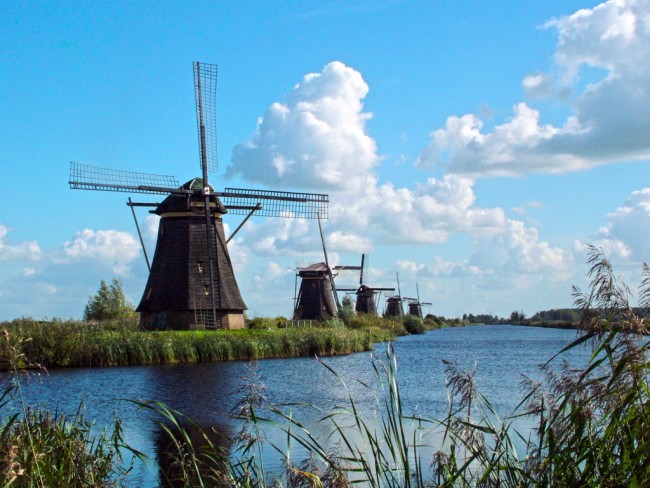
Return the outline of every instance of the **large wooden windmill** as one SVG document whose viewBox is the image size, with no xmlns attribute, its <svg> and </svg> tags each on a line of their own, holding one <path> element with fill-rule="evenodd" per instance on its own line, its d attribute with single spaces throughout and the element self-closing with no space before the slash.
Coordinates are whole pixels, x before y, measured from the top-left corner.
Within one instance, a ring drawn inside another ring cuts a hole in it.
<svg viewBox="0 0 650 488">
<path fill-rule="evenodd" d="M 355 309 L 357 313 L 364 313 L 377 316 L 377 299 L 381 296 L 381 292 L 394 292 L 396 288 L 370 287 L 364 283 L 366 261 L 366 255 L 362 253 L 360 270 L 359 288 L 340 288 L 339 291 L 354 292 L 356 295 L 356 302 Z"/>
<path fill-rule="evenodd" d="M 195 62 L 193 66 L 201 177 L 194 178 L 181 185 L 171 176 L 107 169 L 71 162 L 69 186 L 76 189 L 167 195 L 161 203 L 133 203 L 129 197 L 130 207 L 149 206 L 156 208 L 151 212 L 160 216 L 157 244 L 147 284 L 137 310 L 141 315 L 140 326 L 148 329 L 221 328 L 243 328 L 245 306 L 235 277 L 224 234 L 222 214 L 247 215 L 235 232 L 236 233 L 252 214 L 271 217 L 328 218 L 328 195 L 319 194 L 228 188 L 218 192 L 208 183 L 208 175 L 217 171 L 216 134 L 216 104 L 217 66 Z"/>
</svg>

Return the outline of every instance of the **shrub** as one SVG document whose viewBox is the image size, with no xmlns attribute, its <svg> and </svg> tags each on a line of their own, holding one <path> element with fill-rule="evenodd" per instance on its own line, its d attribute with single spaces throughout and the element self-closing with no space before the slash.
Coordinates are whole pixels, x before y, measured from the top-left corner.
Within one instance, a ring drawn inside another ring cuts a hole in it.
<svg viewBox="0 0 650 488">
<path fill-rule="evenodd" d="M 352 319 L 354 318 L 355 314 L 353 303 L 350 297 L 346 295 L 343 299 L 341 305 L 341 309 L 339 310 L 338 317 L 342 320 L 345 325 L 349 325 Z"/>
<path fill-rule="evenodd" d="M 265 330 L 274 329 L 278 327 L 278 323 L 275 319 L 268 317 L 256 317 L 252 319 L 247 323 L 247 328 L 254 330 Z"/>
<path fill-rule="evenodd" d="M 408 315 L 404 317 L 403 323 L 406 330 L 410 334 L 421 334 L 425 332 L 425 327 L 424 323 L 422 319 L 416 316 L 412 315 Z"/>
<path fill-rule="evenodd" d="M 104 280 L 102 280 L 98 291 L 95 295 L 91 296 L 84 310 L 84 320 L 98 321 L 126 319 L 135 315 L 134 308 L 132 304 L 127 300 L 123 292 L 121 282 L 115 277 L 109 287 Z"/>
</svg>

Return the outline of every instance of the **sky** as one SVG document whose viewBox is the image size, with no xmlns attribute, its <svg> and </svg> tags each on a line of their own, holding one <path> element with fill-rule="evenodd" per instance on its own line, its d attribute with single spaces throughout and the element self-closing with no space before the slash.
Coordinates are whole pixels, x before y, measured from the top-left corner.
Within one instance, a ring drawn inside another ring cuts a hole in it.
<svg viewBox="0 0 650 488">
<path fill-rule="evenodd" d="M 128 298 L 137 306 L 147 280 L 147 269 L 125 193 L 69 190 L 69 161 L 111 168 L 175 176 L 181 183 L 200 175 L 192 73 L 192 61 L 219 64 L 217 111 L 219 173 L 210 180 L 216 188 L 237 187 L 327 193 L 330 199 L 329 219 L 322 226 L 331 264 L 359 265 L 362 252 L 368 255 L 367 285 L 393 287 L 398 273 L 403 296 L 416 294 L 433 304 L 424 311 L 448 317 L 484 313 L 502 316 L 572 306 L 572 286 L 586 287 L 588 244 L 602 249 L 622 279 L 636 289 L 643 262 L 650 260 L 647 243 L 650 221 L 650 0 L 560 1 L 375 0 L 312 2 L 251 1 L 225 2 L 97 2 L 0 0 L 0 168 L 4 190 L 0 207 L 0 318 L 81 318 L 87 299 L 97 291 L 101 280 L 120 279 Z M 228 245 L 249 316 L 292 315 L 296 267 L 324 260 L 317 222 L 310 220 L 253 217 Z M 141 208 L 137 213 L 149 254 L 154 252 L 158 221 Z M 243 217 L 225 215 L 226 232 L 236 228 Z M 340 275 L 338 286 L 354 284 L 357 277 Z"/>
</svg>

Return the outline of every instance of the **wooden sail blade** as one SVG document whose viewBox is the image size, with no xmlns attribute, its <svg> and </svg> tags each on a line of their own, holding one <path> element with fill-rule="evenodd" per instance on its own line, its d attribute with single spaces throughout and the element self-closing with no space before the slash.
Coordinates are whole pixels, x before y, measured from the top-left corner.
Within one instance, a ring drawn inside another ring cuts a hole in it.
<svg viewBox="0 0 650 488">
<path fill-rule="evenodd" d="M 205 163 L 208 172 L 212 173 L 216 173 L 218 169 L 217 146 L 216 111 L 217 73 L 217 65 L 204 63 L 193 62 L 196 111 L 200 162 L 202 168 Z"/>
<path fill-rule="evenodd" d="M 226 208 L 232 213 L 238 215 L 245 215 L 260 202 L 262 206 L 254 215 L 268 217 L 302 218 L 311 219 L 328 218 L 328 212 L 329 196 L 324 194 L 303 193 L 247 189 L 227 188 L 223 192 L 218 194 Z"/>
<path fill-rule="evenodd" d="M 70 169 L 69 184 L 72 189 L 137 193 L 160 194 L 166 194 L 178 192 L 179 183 L 173 176 L 135 172 L 97 167 L 78 163 L 70 162 Z"/>
</svg>

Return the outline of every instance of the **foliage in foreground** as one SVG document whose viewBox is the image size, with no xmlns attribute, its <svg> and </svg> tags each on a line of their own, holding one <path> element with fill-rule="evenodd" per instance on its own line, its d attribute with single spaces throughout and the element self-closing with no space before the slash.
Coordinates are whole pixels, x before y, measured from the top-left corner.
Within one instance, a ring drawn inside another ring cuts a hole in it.
<svg viewBox="0 0 650 488">
<path fill-rule="evenodd" d="M 360 416 L 354 399 L 350 394 L 347 407 L 327 413 L 322 421 L 331 423 L 338 441 L 332 449 L 332 439 L 318 440 L 300 422 L 276 407 L 266 406 L 258 378 L 249 381 L 251 394 L 245 396 L 238 415 L 245 424 L 234 445 L 232 462 L 204 437 L 201 450 L 193 446 L 175 413 L 154 404 L 147 405 L 177 428 L 176 458 L 186 460 L 175 473 L 177 483 L 240 486 L 335 487 L 347 487 L 353 484 L 375 487 L 494 486 L 505 487 L 544 486 L 650 486 L 650 396 L 648 372 L 649 344 L 644 336 L 648 331 L 645 323 L 635 315 L 630 305 L 628 288 L 616 278 L 610 264 L 598 250 L 592 249 L 590 257 L 592 283 L 587 291 L 574 290 L 575 303 L 582 311 L 581 336 L 561 352 L 589 343 L 594 353 L 585 368 L 572 369 L 564 363 L 554 368 L 557 356 L 544 365 L 545 379 L 540 384 L 527 379 L 522 401 L 509 417 L 500 418 L 486 397 L 476 390 L 475 371 L 462 370 L 455 362 L 445 361 L 449 406 L 447 418 L 433 421 L 409 416 L 404 412 L 396 375 L 396 359 L 389 345 L 385 359 L 374 363 L 375 372 L 384 387 L 378 401 L 381 408 L 376 419 L 367 419 Z M 265 472 L 263 459 L 264 425 L 269 422 L 283 426 L 289 443 L 286 452 L 272 445 L 285 459 L 285 472 L 271 476 Z M 644 278 L 638 298 L 642 308 L 650 306 L 650 270 L 644 266 Z M 520 435 L 511 425 L 519 416 L 531 419 L 537 427 L 529 436 Z M 307 448 L 308 458 L 296 464 L 291 456 L 291 443 Z M 426 446 L 424 439 L 438 438 L 436 445 Z M 525 452 L 517 452 L 515 446 L 524 443 Z"/>
<path fill-rule="evenodd" d="M 55 413 L 33 409 L 25 404 L 22 394 L 21 374 L 13 367 L 11 375 L 4 377 L 5 382 L 0 395 L 0 408 L 5 414 L 0 423 L 0 485 L 7 487 L 109 487 L 121 485 L 131 469 L 123 460 L 122 453 L 127 451 L 139 457 L 137 453 L 123 443 L 121 423 L 116 419 L 111 429 L 98 433 L 93 428 L 93 424 L 82 416 L 81 409 L 71 418 Z M 15 365 L 26 360 L 14 346 L 11 350 L 10 363 Z M 7 414 L 17 405 L 19 409 L 14 414 Z M 5 334 L 4 342 L 9 340 Z"/>
</svg>

